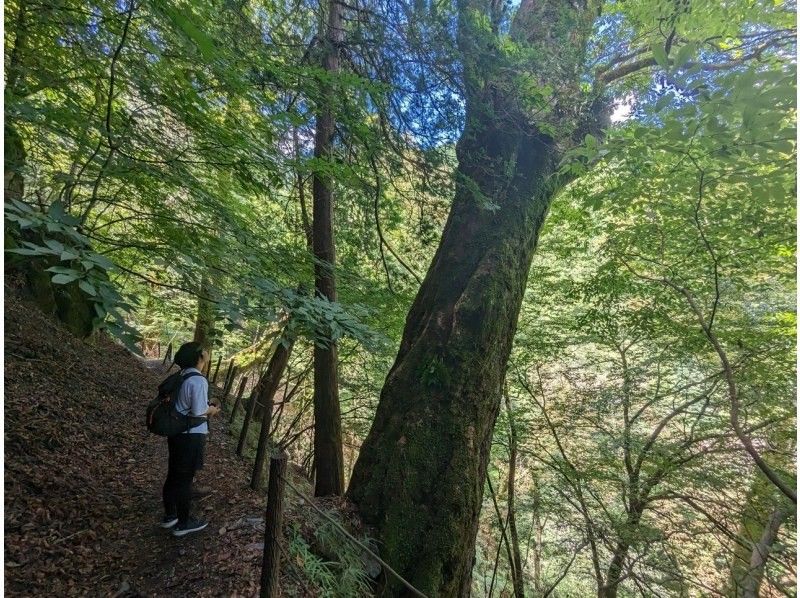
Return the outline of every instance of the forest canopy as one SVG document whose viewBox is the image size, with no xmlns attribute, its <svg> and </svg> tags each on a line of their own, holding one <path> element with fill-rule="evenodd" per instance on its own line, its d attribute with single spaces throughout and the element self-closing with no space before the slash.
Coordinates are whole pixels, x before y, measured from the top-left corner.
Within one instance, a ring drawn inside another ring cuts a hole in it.
<svg viewBox="0 0 800 598">
<path fill-rule="evenodd" d="M 781 0 L 459 1 L 105 0 L 10 0 L 5 3 L 5 264 L 21 273 L 42 304 L 84 337 L 105 330 L 136 352 L 151 358 L 192 337 L 210 346 L 216 369 L 234 365 L 254 383 L 273 376 L 282 403 L 269 436 L 315 479 L 319 496 L 345 492 L 374 530 L 384 558 L 427 595 L 600 596 L 795 596 L 796 490 L 796 6 Z M 389 579 L 386 596 L 402 593 Z"/>
</svg>

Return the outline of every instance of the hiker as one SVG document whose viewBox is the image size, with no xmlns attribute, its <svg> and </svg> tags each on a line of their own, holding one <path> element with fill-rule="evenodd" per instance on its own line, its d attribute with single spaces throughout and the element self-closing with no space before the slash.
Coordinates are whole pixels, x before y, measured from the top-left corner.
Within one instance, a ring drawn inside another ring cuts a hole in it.
<svg viewBox="0 0 800 598">
<path fill-rule="evenodd" d="M 192 483 L 196 470 L 202 469 L 208 426 L 207 418 L 220 413 L 220 407 L 208 404 L 208 382 L 202 373 L 209 360 L 209 353 L 199 342 L 189 342 L 182 345 L 175 355 L 174 361 L 181 369 L 181 374 L 184 378 L 177 396 L 176 409 L 183 414 L 198 418 L 193 426 L 186 431 L 168 438 L 169 457 L 167 477 L 163 489 L 163 499 L 165 514 L 161 524 L 162 528 L 173 528 L 173 536 L 181 536 L 204 529 L 209 523 L 190 517 L 192 490 Z"/>
</svg>

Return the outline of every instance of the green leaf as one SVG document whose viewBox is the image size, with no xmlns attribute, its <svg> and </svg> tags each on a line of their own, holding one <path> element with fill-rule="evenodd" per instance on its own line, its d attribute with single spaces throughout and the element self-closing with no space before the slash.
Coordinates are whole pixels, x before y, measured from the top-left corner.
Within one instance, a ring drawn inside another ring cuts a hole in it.
<svg viewBox="0 0 800 598">
<path fill-rule="evenodd" d="M 57 221 L 61 221 L 65 215 L 64 207 L 61 201 L 55 200 L 51 205 L 48 211 L 48 216 Z"/>
<path fill-rule="evenodd" d="M 660 97 L 656 103 L 654 107 L 654 112 L 659 112 L 662 110 L 672 102 L 672 94 L 667 93 Z"/>
<path fill-rule="evenodd" d="M 39 256 L 45 254 L 41 250 L 25 248 L 10 248 L 5 250 L 10 253 L 13 253 L 21 255 L 30 256 Z"/>
<path fill-rule="evenodd" d="M 771 143 L 771 147 L 777 151 L 784 154 L 792 154 L 795 150 L 794 144 L 787 140 L 778 140 Z"/>
<path fill-rule="evenodd" d="M 74 275 L 78 277 L 82 274 L 80 272 L 74 269 L 61 266 L 53 266 L 46 269 L 46 271 L 56 273 Z"/>
<path fill-rule="evenodd" d="M 95 288 L 92 284 L 85 280 L 80 280 L 79 285 L 80 289 L 92 296 L 96 296 L 97 294 Z"/>
<path fill-rule="evenodd" d="M 46 239 L 44 242 L 49 248 L 60 253 L 64 251 L 65 249 L 64 245 L 60 242 L 54 239 Z"/>
<path fill-rule="evenodd" d="M 110 260 L 102 255 L 98 254 L 92 254 L 86 257 L 97 265 L 106 270 L 110 270 L 115 268 L 115 264 Z"/>
<path fill-rule="evenodd" d="M 72 282 L 78 279 L 80 275 L 74 275 L 62 273 L 54 275 L 51 280 L 53 284 L 67 284 Z"/>
<path fill-rule="evenodd" d="M 657 43 L 654 43 L 651 47 L 654 59 L 658 65 L 664 68 L 668 68 L 668 57 L 664 47 Z"/>
<path fill-rule="evenodd" d="M 690 42 L 680 48 L 676 55 L 674 59 L 674 67 L 681 67 L 687 63 L 692 57 L 696 49 L 695 44 Z"/>
</svg>

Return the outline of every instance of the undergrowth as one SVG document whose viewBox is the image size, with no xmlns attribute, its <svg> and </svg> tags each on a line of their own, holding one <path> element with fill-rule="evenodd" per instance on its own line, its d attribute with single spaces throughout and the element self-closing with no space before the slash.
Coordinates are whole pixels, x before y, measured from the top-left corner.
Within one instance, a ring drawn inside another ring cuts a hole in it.
<svg viewBox="0 0 800 598">
<path fill-rule="evenodd" d="M 289 553 L 293 563 L 299 567 L 307 580 L 320 589 L 321 595 L 327 598 L 352 597 L 366 597 L 372 594 L 370 580 L 362 556 L 363 551 L 348 539 L 344 537 L 338 529 L 330 523 L 315 515 L 319 524 L 315 529 L 314 536 L 317 542 L 324 547 L 326 553 L 336 555 L 336 559 L 326 560 L 314 552 L 302 533 L 300 526 L 296 523 L 289 527 Z"/>
<path fill-rule="evenodd" d="M 321 596 L 328 598 L 358 598 L 372 595 L 371 579 L 367 570 L 368 564 L 364 551 L 349 539 L 333 524 L 308 507 L 305 512 L 303 521 L 287 522 L 288 554 L 290 566 L 296 568 L 306 583 L 319 591 Z M 243 451 L 245 460 L 254 461 L 258 436 L 258 424 L 251 421 Z M 244 405 L 241 405 L 229 429 L 230 435 L 237 440 L 244 421 Z M 230 395 L 225 405 L 226 417 L 230 417 L 229 411 L 233 406 L 234 399 Z M 339 521 L 338 512 L 326 509 L 328 516 Z M 358 538 L 368 547 L 374 543 L 368 538 Z M 287 492 L 285 500 L 292 500 Z M 323 553 L 328 556 L 324 557 L 317 553 Z"/>
</svg>

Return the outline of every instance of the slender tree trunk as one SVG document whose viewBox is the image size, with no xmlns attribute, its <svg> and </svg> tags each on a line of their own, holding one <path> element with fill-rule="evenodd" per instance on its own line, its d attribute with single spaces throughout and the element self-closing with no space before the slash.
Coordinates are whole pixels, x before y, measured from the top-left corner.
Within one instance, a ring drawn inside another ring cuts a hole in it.
<svg viewBox="0 0 800 598">
<path fill-rule="evenodd" d="M 466 0 L 459 5 L 459 46 L 463 62 L 466 98 L 466 127 L 457 145 L 456 195 L 437 251 L 409 313 L 397 358 L 385 381 L 374 422 L 354 468 L 349 493 L 365 520 L 377 528 L 385 559 L 421 591 L 432 596 L 464 596 L 469 595 L 476 534 L 492 435 L 500 404 L 503 381 L 534 249 L 552 197 L 561 184 L 555 172 L 569 135 L 559 141 L 532 123 L 519 90 L 508 84 L 502 53 L 496 53 L 481 25 L 481 15 L 491 15 L 494 3 Z M 544 70 L 552 68 L 562 90 L 577 87 L 581 49 L 594 17 L 591 8 L 563 2 L 523 0 L 511 28 L 515 40 L 530 47 L 544 46 L 561 51 Z M 402 587 L 388 579 L 385 595 L 403 595 Z M 563 72 L 574 73 L 574 81 L 564 82 Z"/>
<path fill-rule="evenodd" d="M 787 517 L 794 511 L 793 507 L 761 472 L 757 471 L 751 485 L 743 511 L 742 519 L 738 533 L 739 541 L 735 549 L 730 578 L 725 594 L 733 598 L 754 598 L 758 595 L 767 562 L 776 540 L 780 528 Z M 792 465 L 785 464 L 781 458 L 777 463 L 788 469 Z"/>
<path fill-rule="evenodd" d="M 617 542 L 605 578 L 605 583 L 598 586 L 598 598 L 616 598 L 623 572 L 623 568 L 631 545 L 628 536 L 634 534 L 636 529 L 639 524 L 644 508 L 644 503 L 637 502 L 632 499 L 630 509 L 626 520 L 625 529 L 625 537 Z"/>
<path fill-rule="evenodd" d="M 507 514 L 511 544 L 511 550 L 513 558 L 512 566 L 514 570 L 513 582 L 515 598 L 525 598 L 521 555 L 518 532 L 516 524 L 515 503 L 515 490 L 517 455 L 517 438 L 510 397 L 506 390 L 505 397 L 505 403 L 509 424 L 510 445 L 509 458 L 509 471 L 507 483 Z"/>
<path fill-rule="evenodd" d="M 759 540 L 753 547 L 747 573 L 741 582 L 742 598 L 758 598 L 760 588 L 768 558 L 779 532 L 781 526 L 792 511 L 787 505 L 781 505 L 772 511 Z"/>
<path fill-rule="evenodd" d="M 314 450 L 316 469 L 315 496 L 341 495 L 344 490 L 344 477 L 340 406 L 338 392 L 337 347 L 334 341 L 325 346 L 314 344 Z M 335 251 L 333 232 L 333 212 L 332 179 L 326 169 L 315 169 L 313 181 L 313 245 L 315 260 L 315 284 L 317 295 L 332 301 L 336 301 L 336 290 L 334 273 Z M 317 115 L 315 146 L 315 158 L 328 164 L 332 163 L 335 126 L 333 107 L 335 100 L 333 87 L 326 78 L 320 84 L 321 107 Z M 324 35 L 325 45 L 323 67 L 327 73 L 336 73 L 339 69 L 339 53 L 342 40 L 342 5 L 336 0 L 329 0 L 327 25 Z"/>
<path fill-rule="evenodd" d="M 11 120 L 7 118 L 4 125 L 4 195 L 6 199 L 12 199 L 21 200 L 24 195 L 24 178 L 21 171 L 25 168 L 26 154 L 23 141 Z M 18 11 L 14 25 L 14 39 L 6 74 L 6 86 L 7 92 L 12 98 L 23 94 L 20 83 L 22 71 L 22 56 L 26 53 L 27 33 L 26 17 L 28 8 L 26 0 L 18 4 Z"/>
<path fill-rule="evenodd" d="M 539 498 L 538 482 L 534 480 L 535 487 L 534 490 L 534 500 L 532 520 L 532 524 L 534 528 L 533 570 L 533 583 L 535 595 L 540 595 L 544 588 L 541 565 L 542 551 L 543 526 L 541 523 L 540 508 L 541 504 Z"/>
<path fill-rule="evenodd" d="M 288 339 L 284 337 L 282 341 L 278 343 L 269 363 L 264 382 L 260 392 L 260 402 L 263 406 L 263 411 L 256 455 L 251 483 L 251 488 L 257 490 L 261 487 L 267 452 L 267 447 L 271 422 L 272 410 L 274 397 L 288 363 L 294 343 L 293 339 Z"/>
</svg>

